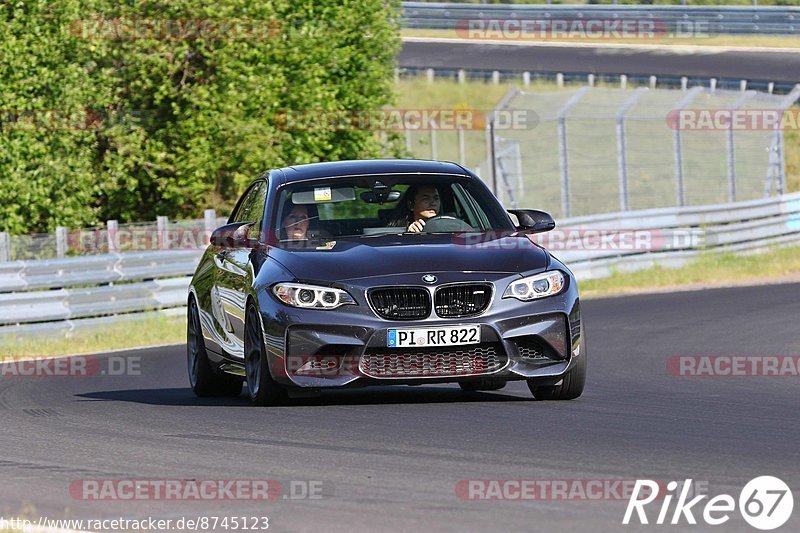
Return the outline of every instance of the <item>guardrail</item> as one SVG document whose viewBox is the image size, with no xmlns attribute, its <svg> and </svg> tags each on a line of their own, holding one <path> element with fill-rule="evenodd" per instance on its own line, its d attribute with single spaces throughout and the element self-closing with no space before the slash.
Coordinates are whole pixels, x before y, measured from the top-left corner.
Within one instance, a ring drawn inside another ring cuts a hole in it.
<svg viewBox="0 0 800 533">
<path fill-rule="evenodd" d="M 685 28 L 686 32 L 702 31 L 710 35 L 735 34 L 800 35 L 800 7 L 698 6 L 651 6 L 579 5 L 491 4 L 434 3 L 422 2 L 402 2 L 402 20 L 405 27 L 421 29 L 454 29 L 459 21 L 474 19 L 533 19 L 537 20 L 568 19 L 602 20 L 615 19 L 648 19 L 657 21 L 673 28 Z M 701 21 L 703 26 L 696 26 Z"/>
<path fill-rule="evenodd" d="M 81 329 L 99 329 L 113 322 L 140 320 L 154 312 L 180 313 L 185 306 L 188 284 L 203 250 L 198 249 L 114 254 L 53 260 L 0 263 L 0 346 L 20 335 L 60 334 Z M 560 220 L 556 230 L 539 236 L 555 255 L 567 263 L 580 280 L 607 276 L 616 270 L 631 271 L 658 265 L 669 267 L 684 265 L 705 251 L 752 252 L 775 246 L 800 244 L 800 192 L 777 197 L 731 204 L 655 209 L 579 217 Z M 603 242 L 612 242 L 628 232 L 646 236 L 646 247 L 603 246 Z"/>
</svg>

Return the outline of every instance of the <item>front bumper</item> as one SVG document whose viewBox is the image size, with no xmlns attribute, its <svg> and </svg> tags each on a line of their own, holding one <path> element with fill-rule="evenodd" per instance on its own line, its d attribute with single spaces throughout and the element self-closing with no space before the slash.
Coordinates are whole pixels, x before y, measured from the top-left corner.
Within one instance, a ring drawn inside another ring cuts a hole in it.
<svg viewBox="0 0 800 533">
<path fill-rule="evenodd" d="M 349 291 L 359 304 L 329 311 L 290 308 L 280 303 L 266 290 L 260 292 L 259 302 L 261 309 L 270 368 L 273 378 L 283 386 L 309 388 L 354 387 L 373 385 L 441 383 L 491 378 L 500 381 L 535 378 L 556 379 L 570 370 L 581 355 L 581 318 L 578 291 L 573 277 L 564 269 L 568 286 L 558 295 L 531 302 L 500 298 L 509 282 L 520 277 L 516 274 L 436 273 L 443 283 L 455 281 L 490 281 L 495 287 L 493 299 L 488 309 L 478 317 L 455 319 L 441 319 L 434 314 L 425 320 L 395 321 L 378 318 L 367 303 L 365 293 L 371 280 L 357 280 L 336 286 Z M 453 348 L 425 349 L 411 354 L 405 349 L 387 348 L 387 333 L 390 328 L 435 327 L 480 324 L 481 344 Z M 416 283 L 420 275 L 414 274 L 391 280 L 398 285 Z M 460 362 L 443 374 L 436 362 L 443 359 Z M 468 364 L 471 356 L 490 363 Z M 490 346 L 492 355 L 486 359 Z"/>
</svg>

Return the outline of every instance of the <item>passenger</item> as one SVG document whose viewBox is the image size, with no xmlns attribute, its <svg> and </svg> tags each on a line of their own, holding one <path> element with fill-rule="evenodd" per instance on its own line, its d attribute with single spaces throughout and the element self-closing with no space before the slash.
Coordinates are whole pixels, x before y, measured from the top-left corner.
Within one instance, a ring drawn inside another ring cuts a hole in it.
<svg viewBox="0 0 800 533">
<path fill-rule="evenodd" d="M 393 220 L 388 223 L 388 226 L 395 227 L 406 227 L 408 232 L 421 232 L 425 225 L 425 220 L 437 216 L 441 209 L 441 198 L 437 187 L 432 185 L 411 185 L 406 191 L 403 196 L 398 202 L 397 212 Z"/>
<path fill-rule="evenodd" d="M 284 201 L 282 212 L 284 215 L 281 225 L 281 229 L 280 236 L 281 240 L 304 240 L 308 239 L 309 229 L 313 222 L 317 220 L 319 216 L 318 211 L 316 206 L 312 204 L 307 205 L 303 204 L 295 205 L 291 199 Z"/>
</svg>

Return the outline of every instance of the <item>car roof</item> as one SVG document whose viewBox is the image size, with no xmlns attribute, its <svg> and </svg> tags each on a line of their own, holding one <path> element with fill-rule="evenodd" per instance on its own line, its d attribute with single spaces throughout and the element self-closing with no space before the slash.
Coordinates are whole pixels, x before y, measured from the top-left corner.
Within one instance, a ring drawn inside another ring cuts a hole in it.
<svg viewBox="0 0 800 533">
<path fill-rule="evenodd" d="M 383 159 L 376 159 L 372 160 L 357 160 L 316 163 L 292 166 L 279 169 L 284 178 L 283 182 L 288 183 L 310 179 L 343 176 L 352 176 L 395 173 L 442 174 L 468 175 L 467 171 L 457 163 L 423 160 Z"/>
</svg>

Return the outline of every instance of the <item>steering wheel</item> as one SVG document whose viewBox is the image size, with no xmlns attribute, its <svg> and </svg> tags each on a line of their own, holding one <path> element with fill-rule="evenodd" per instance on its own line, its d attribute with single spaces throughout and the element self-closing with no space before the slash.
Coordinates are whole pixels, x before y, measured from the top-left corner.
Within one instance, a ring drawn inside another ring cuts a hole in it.
<svg viewBox="0 0 800 533">
<path fill-rule="evenodd" d="M 456 217 L 447 215 L 438 215 L 425 220 L 425 225 L 423 231 L 431 233 L 438 232 L 453 232 L 458 231 L 473 230 L 474 228 L 462 220 Z"/>
</svg>

